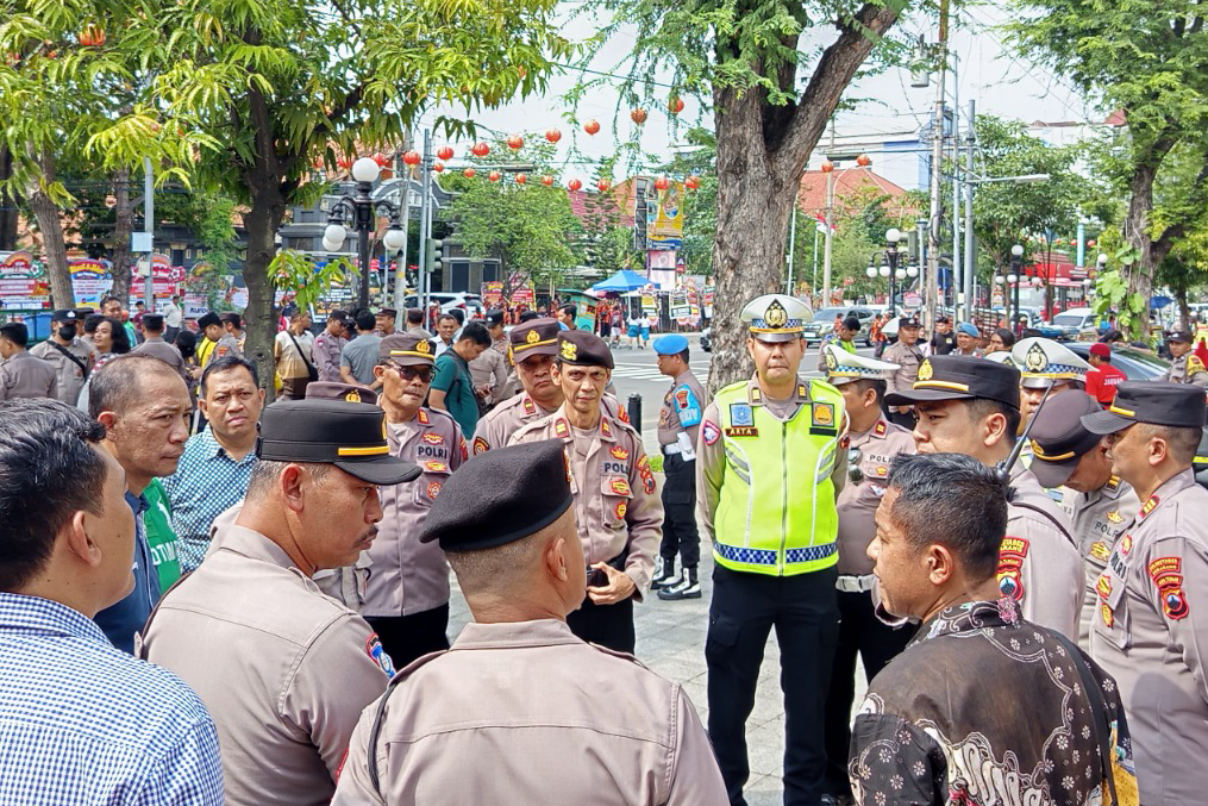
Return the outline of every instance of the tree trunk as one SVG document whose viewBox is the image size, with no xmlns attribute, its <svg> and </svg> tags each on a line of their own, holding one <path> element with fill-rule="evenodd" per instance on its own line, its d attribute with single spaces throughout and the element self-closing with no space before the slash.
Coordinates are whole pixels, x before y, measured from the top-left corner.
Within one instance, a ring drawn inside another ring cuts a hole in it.
<svg viewBox="0 0 1208 806">
<path fill-rule="evenodd" d="M 113 236 L 112 263 L 111 272 L 113 281 L 111 294 L 126 303 L 130 296 L 132 267 L 131 240 L 134 224 L 134 212 L 130 194 L 130 175 L 128 169 L 119 169 L 113 174 L 112 183 L 115 200 L 115 226 Z"/>
<path fill-rule="evenodd" d="M 275 287 L 267 269 L 277 252 L 274 237 L 284 216 L 285 208 L 284 198 L 275 185 L 263 189 L 254 196 L 252 207 L 244 217 L 244 223 L 247 234 L 247 250 L 243 270 L 244 279 L 248 290 L 248 304 L 244 313 L 246 332 L 245 356 L 256 364 L 262 385 L 266 390 L 269 401 L 275 396 L 274 381 L 275 363 L 273 355 L 273 344 L 278 331 L 278 316 L 274 306 Z"/>
<path fill-rule="evenodd" d="M 739 316 L 746 303 L 760 294 L 783 291 L 786 243 L 790 209 L 796 202 L 802 171 L 845 89 L 875 43 L 897 20 L 898 6 L 867 3 L 850 19 L 837 25 L 840 35 L 823 53 L 798 102 L 784 105 L 769 104 L 765 90 L 751 87 L 742 92 L 724 87 L 714 89 L 715 124 L 717 140 L 717 225 L 713 248 L 713 272 L 716 290 L 712 335 L 714 345 L 709 382 L 711 390 L 751 375 L 753 367 L 745 348 L 746 333 Z M 796 84 L 795 70 L 786 66 L 775 75 L 778 86 L 791 90 Z M 731 57 L 738 49 L 728 40 L 718 40 L 719 61 Z"/>
<path fill-rule="evenodd" d="M 1127 214 L 1123 223 L 1123 239 L 1139 253 L 1139 258 L 1127 273 L 1128 293 L 1140 295 L 1144 302 L 1141 323 L 1122 328 L 1127 336 L 1148 336 L 1149 300 L 1152 294 L 1153 278 L 1156 270 L 1172 246 L 1172 239 L 1163 239 L 1163 244 L 1157 246 L 1149 231 L 1150 217 L 1153 207 L 1153 188 L 1156 175 L 1162 161 L 1177 142 L 1173 136 L 1165 136 L 1158 139 L 1148 151 L 1144 159 L 1136 163 L 1130 180 L 1130 194 Z"/>
<path fill-rule="evenodd" d="M 1179 313 L 1179 324 L 1184 330 L 1192 330 L 1192 322 L 1189 305 L 1187 287 L 1180 286 L 1173 289 Z"/>
<path fill-rule="evenodd" d="M 0 193 L 0 251 L 14 251 L 16 247 L 16 242 L 19 214 L 19 205 L 17 195 L 13 190 Z M 12 155 L 6 148 L 0 145 L 0 184 L 12 176 Z"/>
<path fill-rule="evenodd" d="M 43 153 L 38 159 L 44 178 L 29 183 L 26 188 L 25 196 L 37 223 L 43 242 L 43 258 L 51 291 L 53 306 L 58 309 L 75 308 L 75 302 L 66 253 L 60 209 L 46 192 L 45 188 L 54 181 L 55 162 L 53 156 Z"/>
</svg>

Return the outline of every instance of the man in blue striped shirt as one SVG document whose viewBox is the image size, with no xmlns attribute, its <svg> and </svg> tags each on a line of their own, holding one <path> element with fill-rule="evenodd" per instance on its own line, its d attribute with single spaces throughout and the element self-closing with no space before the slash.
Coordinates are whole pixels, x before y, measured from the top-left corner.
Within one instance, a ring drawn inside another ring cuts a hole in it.
<svg viewBox="0 0 1208 806">
<path fill-rule="evenodd" d="M 97 612 L 124 598 L 133 588 L 134 516 L 125 499 L 127 480 L 121 464 L 100 446 L 105 428 L 64 403 L 48 400 L 21 400 L 0 404 L 0 521 L 5 525 L 0 547 L 0 799 L 5 806 L 180 805 L 217 806 L 224 798 L 216 728 L 200 699 L 177 676 L 116 649 L 92 620 Z"/>
</svg>

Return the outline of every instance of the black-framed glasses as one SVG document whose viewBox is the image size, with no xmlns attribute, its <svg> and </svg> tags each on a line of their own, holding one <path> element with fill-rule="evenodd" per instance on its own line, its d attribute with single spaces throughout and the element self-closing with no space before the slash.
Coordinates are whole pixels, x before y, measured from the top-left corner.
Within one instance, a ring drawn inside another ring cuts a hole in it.
<svg viewBox="0 0 1208 806">
<path fill-rule="evenodd" d="M 392 363 L 391 366 L 403 380 L 410 381 L 418 377 L 423 383 L 428 383 L 431 378 L 431 367 L 425 366 L 406 366 Z"/>
</svg>

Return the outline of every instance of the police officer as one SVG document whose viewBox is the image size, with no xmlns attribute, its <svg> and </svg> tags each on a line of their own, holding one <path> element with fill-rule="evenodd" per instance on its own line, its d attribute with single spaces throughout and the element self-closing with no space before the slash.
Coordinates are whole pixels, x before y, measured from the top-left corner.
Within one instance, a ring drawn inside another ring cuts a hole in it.
<svg viewBox="0 0 1208 806">
<path fill-rule="evenodd" d="M 1131 486 L 1113 473 L 1106 442 L 1102 437 L 1089 431 L 1081 422 L 1081 417 L 1099 410 L 1100 406 L 1089 395 L 1063 394 L 1046 402 L 1036 415 L 1029 435 L 1034 455 L 1031 471 L 1042 486 L 1049 488 L 1065 487 L 1070 491 L 1064 502 L 1071 516 L 1071 530 L 1078 543 L 1083 560 L 1086 582 L 1079 626 L 1079 644 L 1089 650 L 1089 633 L 1091 621 L 1098 613 L 1095 585 L 1104 568 L 1115 540 L 1139 505 Z"/>
<path fill-rule="evenodd" d="M 997 575 L 1003 595 L 1013 597 L 1021 606 L 1024 617 L 1075 639 L 1082 600 L 1083 578 L 1081 559 L 1067 517 L 1030 472 L 1013 473 L 1007 465 L 1019 428 L 1020 372 L 1012 367 L 978 358 L 951 356 L 935 356 L 923 361 L 912 391 L 889 393 L 887 403 L 892 406 L 913 403 L 920 416 L 914 432 L 918 453 L 956 452 L 969 455 L 1010 474 L 1015 493 L 1008 507 L 1007 533 L 1002 544 Z"/>
<path fill-rule="evenodd" d="M 383 516 L 376 489 L 416 477 L 417 467 L 389 454 L 382 411 L 370 405 L 320 400 L 281 401 L 264 410 L 256 452 L 258 459 L 243 505 L 233 523 L 224 527 L 207 559 L 166 594 L 151 615 L 135 653 L 178 674 L 200 696 L 218 726 L 227 802 L 230 806 L 324 804 L 331 800 L 336 774 L 360 711 L 384 691 L 393 667 L 369 625 L 352 610 L 320 592 L 311 577 L 319 569 L 349 565 L 373 539 L 374 525 Z"/>
<path fill-rule="evenodd" d="M 0 401 L 22 398 L 56 397 L 57 387 L 57 373 L 54 365 L 29 353 L 26 349 L 28 341 L 28 329 L 23 323 L 11 322 L 0 326 L 0 358 L 4 359 L 0 364 Z"/>
<path fill-rule="evenodd" d="M 660 373 L 672 378 L 672 384 L 664 397 L 659 416 L 657 436 L 664 459 L 665 482 L 661 495 L 665 514 L 658 570 L 650 587 L 657 589 L 660 600 L 701 598 L 698 576 L 699 546 L 695 508 L 695 448 L 704 409 L 709 401 L 705 391 L 690 369 L 688 340 L 680 334 L 667 334 L 654 340 L 653 347 Z M 682 575 L 674 572 L 677 552 L 682 558 Z"/>
<path fill-rule="evenodd" d="M 72 406 L 77 404 L 81 391 L 94 363 L 96 351 L 91 343 L 78 337 L 79 319 L 74 310 L 57 310 L 52 314 L 51 327 L 52 333 L 50 338 L 29 349 L 31 355 L 49 362 L 55 366 L 57 375 L 55 398 Z"/>
<path fill-rule="evenodd" d="M 435 348 L 431 341 L 413 335 L 395 333 L 382 339 L 373 376 L 381 383 L 380 407 L 385 411 L 390 454 L 418 465 L 423 473 L 415 482 L 381 488 L 383 515 L 374 544 L 369 550 L 371 564 L 362 611 L 399 669 L 424 653 L 448 648 L 449 587 L 447 562 L 437 545 L 418 543 L 419 530 L 441 488 L 466 457 L 466 446 L 459 426 L 448 413 L 423 406 L 433 374 Z"/>
<path fill-rule="evenodd" d="M 847 352 L 833 343 L 826 346 L 827 380 L 841 391 L 849 427 L 844 443 L 850 452 L 851 478 L 838 497 L 838 562 L 837 599 L 840 616 L 839 633 L 826 704 L 827 791 L 838 801 L 850 796 L 847 769 L 851 735 L 850 728 L 856 658 L 861 657 L 866 680 L 870 680 L 903 649 L 913 633 L 911 629 L 890 627 L 876 617 L 872 594 L 874 585 L 873 564 L 866 552 L 875 535 L 874 515 L 886 488 L 889 469 L 895 455 L 916 452 L 911 432 L 886 420 L 882 408 L 888 374 L 899 369 L 896 365 Z"/>
<path fill-rule="evenodd" d="M 753 378 L 722 387 L 706 410 L 701 429 L 697 461 L 698 521 L 712 542 L 715 565 L 706 654 L 708 672 L 709 730 L 732 804 L 744 803 L 742 791 L 750 773 L 744 727 L 752 708 L 769 630 L 775 625 L 779 644 L 786 717 L 785 804 L 816 804 L 823 793 L 826 763 L 823 735 L 824 702 L 838 631 L 838 614 L 835 596 L 838 527 L 835 497 L 846 475 L 846 458 L 840 447 L 845 422 L 842 393 L 821 379 L 802 380 L 797 376 L 805 350 L 802 328 L 813 316 L 807 305 L 792 297 L 771 293 L 751 300 L 740 314 L 749 331 L 746 346 L 757 370 Z"/>
<path fill-rule="evenodd" d="M 559 322 L 552 318 L 534 318 L 516 325 L 508 334 L 511 359 L 523 392 L 509 398 L 486 414 L 477 425 L 473 441 L 473 452 L 477 454 L 506 445 L 510 437 L 523 426 L 548 416 L 563 404 L 562 388 L 551 377 L 558 349 Z M 614 396 L 605 393 L 602 405 L 608 416 L 628 423 L 627 415 Z"/>
<path fill-rule="evenodd" d="M 1085 390 L 1086 373 L 1092 368 L 1087 362 L 1064 345 L 1050 339 L 1038 337 L 1023 338 L 1014 345 L 1011 351 L 1012 360 L 1021 373 L 1021 430 L 1032 417 L 1047 391 L 1050 397 L 1069 390 Z"/>
<path fill-rule="evenodd" d="M 187 381 L 190 377 L 183 358 L 178 348 L 164 340 L 164 315 L 149 313 L 143 315 L 142 323 L 145 337 L 143 342 L 131 352 L 150 355 L 170 365 Z M 216 351 L 214 356 L 215 360 L 221 357 Z"/>
<path fill-rule="evenodd" d="M 913 314 L 899 318 L 898 341 L 884 350 L 881 359 L 898 365 L 898 369 L 893 372 L 887 380 L 887 388 L 890 393 L 910 390 L 916 378 L 924 355 L 918 343 L 921 324 L 917 316 Z M 916 413 L 908 406 L 903 405 L 895 406 L 891 405 L 887 410 L 889 421 L 911 430 L 916 420 Z"/>
<path fill-rule="evenodd" d="M 1119 385 L 1111 408 L 1083 416 L 1082 423 L 1091 432 L 1108 435 L 1114 472 L 1132 486 L 1142 504 L 1115 543 L 1105 569 L 1096 584 L 1100 612 L 1092 627 L 1092 656 L 1118 683 L 1132 736 L 1141 804 L 1187 804 L 1204 802 L 1204 760 L 1208 755 L 1208 534 L 1208 493 L 1194 482 L 1192 464 L 1204 420 L 1203 388 L 1159 382 L 1126 382 Z"/>
<path fill-rule="evenodd" d="M 436 541 L 448 555 L 475 621 L 466 626 L 449 652 L 429 654 L 398 674 L 381 701 L 366 708 L 352 738 L 333 804 L 340 806 L 368 804 L 482 804 L 522 806 L 539 803 L 607 803 L 634 806 L 723 806 L 725 789 L 700 721 L 680 686 L 665 681 L 624 654 L 584 643 L 570 632 L 564 619 L 580 604 L 585 577 L 562 441 L 549 440 L 497 449 L 471 460 L 452 477 L 423 527 L 422 541 Z"/>
<path fill-rule="evenodd" d="M 1170 331 L 1167 340 L 1167 345 L 1172 357 L 1171 367 L 1161 376 L 1161 380 L 1184 384 L 1192 384 L 1202 387 L 1208 387 L 1208 370 L 1201 359 L 1192 350 L 1192 338 L 1190 332 L 1183 330 Z"/>
<path fill-rule="evenodd" d="M 556 438 L 567 444 L 578 533 L 587 565 L 597 573 L 590 575 L 582 607 L 567 618 L 572 631 L 581 638 L 619 651 L 632 653 L 634 649 L 633 601 L 643 599 L 650 582 L 664 516 L 656 481 L 638 433 L 626 423 L 609 416 L 600 403 L 613 368 L 613 359 L 606 343 L 592 332 L 566 329 L 558 334 L 558 356 L 551 375 L 553 382 L 561 387 L 564 402 L 553 414 L 522 427 L 510 438 L 510 445 Z"/>
</svg>

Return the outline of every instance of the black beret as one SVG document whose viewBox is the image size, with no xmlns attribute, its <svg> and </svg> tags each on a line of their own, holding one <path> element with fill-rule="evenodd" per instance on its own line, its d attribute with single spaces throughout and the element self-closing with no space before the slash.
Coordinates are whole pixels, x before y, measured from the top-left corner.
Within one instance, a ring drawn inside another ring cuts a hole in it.
<svg viewBox="0 0 1208 806">
<path fill-rule="evenodd" d="M 1081 457 L 1099 444 L 1102 437 L 1085 428 L 1081 421 L 1082 417 L 1100 410 L 1097 400 L 1089 395 L 1077 392 L 1055 394 L 1044 402 L 1033 418 L 1029 435 L 1034 454 L 1030 468 L 1043 487 L 1054 488 L 1064 484 L 1073 473 Z"/>
<path fill-rule="evenodd" d="M 420 474 L 419 466 L 390 455 L 383 409 L 367 404 L 315 399 L 279 401 L 265 408 L 259 425 L 256 452 L 258 458 L 271 461 L 331 464 L 361 480 L 378 485 L 391 485 L 412 480 Z"/>
<path fill-rule="evenodd" d="M 562 441 L 553 439 L 495 449 L 476 456 L 460 466 L 444 485 L 420 528 L 419 541 L 425 543 L 437 540 L 444 551 L 469 551 L 493 548 L 523 539 L 550 525 L 571 507 L 573 500 L 569 478 L 569 466 Z"/>
<path fill-rule="evenodd" d="M 164 325 L 164 316 L 161 314 L 148 313 L 143 315 L 142 322 L 144 327 L 156 330 L 161 329 Z"/>
<path fill-rule="evenodd" d="M 912 390 L 889 393 L 885 398 L 886 404 L 892 406 L 909 405 L 917 402 L 968 399 L 990 399 L 1019 409 L 1021 372 L 1013 367 L 976 357 L 947 355 L 926 357 L 921 364 Z"/>
<path fill-rule="evenodd" d="M 504 317 L 504 312 L 499 309 L 492 309 L 485 314 L 485 321 L 488 326 L 497 326 L 503 323 Z"/>
<path fill-rule="evenodd" d="M 561 329 L 557 320 L 550 318 L 535 318 L 514 326 L 508 335 L 514 361 L 520 361 L 532 355 L 556 355 L 558 335 Z"/>
<path fill-rule="evenodd" d="M 613 357 L 607 343 L 592 333 L 580 330 L 566 330 L 560 332 L 558 338 L 558 358 L 561 363 L 573 365 L 598 366 L 614 369 Z"/>
<path fill-rule="evenodd" d="M 1171 383 L 1162 381 L 1125 381 L 1116 386 L 1116 398 L 1107 410 L 1092 413 L 1082 418 L 1082 424 L 1095 434 L 1115 433 L 1138 422 L 1170 427 L 1202 428 L 1205 423 L 1205 404 L 1204 389 L 1196 385 Z"/>
<path fill-rule="evenodd" d="M 218 314 L 212 311 L 209 311 L 197 320 L 198 327 L 202 330 L 210 326 L 218 326 L 222 324 L 221 319 Z"/>
</svg>

